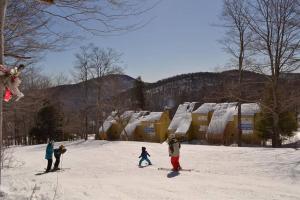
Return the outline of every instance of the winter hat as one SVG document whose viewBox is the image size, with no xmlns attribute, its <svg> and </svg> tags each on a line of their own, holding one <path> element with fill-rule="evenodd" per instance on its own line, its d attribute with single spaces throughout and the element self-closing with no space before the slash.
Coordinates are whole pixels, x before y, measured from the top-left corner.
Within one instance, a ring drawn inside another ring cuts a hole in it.
<svg viewBox="0 0 300 200">
<path fill-rule="evenodd" d="M 146 150 L 146 147 L 142 147 L 142 150 Z"/>
<path fill-rule="evenodd" d="M 60 145 L 59 148 L 61 150 L 62 154 L 66 152 L 66 147 L 65 149 L 64 145 Z"/>
</svg>

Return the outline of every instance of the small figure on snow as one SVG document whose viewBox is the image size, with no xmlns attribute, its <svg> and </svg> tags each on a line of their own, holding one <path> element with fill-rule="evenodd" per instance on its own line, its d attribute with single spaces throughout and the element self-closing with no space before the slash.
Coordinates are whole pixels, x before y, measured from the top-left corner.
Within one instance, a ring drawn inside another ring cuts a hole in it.
<svg viewBox="0 0 300 200">
<path fill-rule="evenodd" d="M 52 161 L 53 155 L 53 149 L 54 141 L 52 140 L 51 139 L 47 145 L 46 150 L 45 160 L 46 158 L 48 161 L 47 165 L 46 172 L 49 172 L 51 170 L 53 159 Z"/>
<path fill-rule="evenodd" d="M 52 170 L 59 170 L 60 159 L 61 155 L 65 153 L 67 151 L 65 147 L 63 146 L 65 145 L 60 145 L 59 148 L 54 149 L 54 155 L 56 160 L 54 165 L 54 169 Z"/>
<path fill-rule="evenodd" d="M 171 134 L 170 133 L 168 142 L 169 148 L 169 155 L 171 158 L 171 163 L 173 167 L 173 171 L 177 171 L 181 170 L 181 167 L 179 162 L 180 152 L 180 148 L 181 146 L 178 140 L 176 139 L 175 134 Z"/>
<path fill-rule="evenodd" d="M 146 147 L 142 147 L 142 152 L 140 156 L 138 157 L 141 158 L 139 162 L 139 163 L 140 168 L 142 163 L 145 159 L 148 163 L 148 165 L 152 165 L 151 161 L 148 159 L 148 156 L 151 157 L 146 150 Z"/>
</svg>

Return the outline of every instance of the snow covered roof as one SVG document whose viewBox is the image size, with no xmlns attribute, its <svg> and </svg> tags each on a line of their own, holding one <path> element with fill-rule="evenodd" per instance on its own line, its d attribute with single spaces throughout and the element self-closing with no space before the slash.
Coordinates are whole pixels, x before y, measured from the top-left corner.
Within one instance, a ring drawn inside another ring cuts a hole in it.
<svg viewBox="0 0 300 200">
<path fill-rule="evenodd" d="M 208 127 L 208 131 L 207 129 L 208 134 L 223 134 L 228 122 L 233 120 L 233 117 L 236 111 L 236 107 L 237 103 L 220 103 L 216 105 L 215 110 L 212 116 L 211 121 Z"/>
<path fill-rule="evenodd" d="M 174 133 L 183 134 L 187 133 L 188 129 L 189 130 L 192 120 L 192 113 L 196 104 L 196 102 L 191 102 L 193 103 L 188 102 L 184 102 L 186 103 L 179 105 L 179 106 L 169 126 L 168 130 L 170 131 L 174 131 Z"/>
<path fill-rule="evenodd" d="M 125 128 L 125 132 L 123 129 L 122 134 L 124 135 L 126 130 L 127 135 L 132 135 L 136 128 L 142 121 L 146 121 L 151 122 L 159 121 L 163 113 L 164 112 L 155 112 L 143 111 L 139 111 L 141 112 L 137 112 L 132 115 L 130 120 L 126 127 Z"/>
<path fill-rule="evenodd" d="M 140 120 L 143 121 L 147 121 L 152 122 L 159 121 L 161 119 L 163 112 L 153 112 L 149 113 L 149 115 L 143 116 L 142 116 Z"/>
<path fill-rule="evenodd" d="M 215 108 L 217 104 L 215 103 L 205 103 L 203 104 L 197 109 L 192 113 L 203 114 L 207 114 L 212 111 L 214 111 Z"/>
<path fill-rule="evenodd" d="M 206 132 L 213 134 L 222 134 L 224 131 L 228 122 L 233 120 L 234 115 L 238 115 L 238 110 L 237 103 L 220 103 L 216 105 L 215 104 L 214 110 L 215 110 L 212 116 L 211 121 L 208 127 L 208 131 Z M 260 106 L 256 103 L 244 103 L 246 104 L 242 104 L 241 109 L 242 115 L 248 115 L 252 116 L 260 111 Z"/>
<path fill-rule="evenodd" d="M 107 132 L 114 122 L 115 124 L 116 122 L 115 117 L 117 114 L 116 110 L 115 112 L 114 110 L 107 118 L 104 122 L 102 126 L 100 126 L 99 131 L 100 133 Z"/>
<path fill-rule="evenodd" d="M 255 103 L 244 103 L 246 104 L 242 104 L 241 109 L 242 116 L 243 115 L 248 115 L 252 116 L 259 112 L 260 112 L 260 108 L 259 104 Z M 235 115 L 239 114 L 238 113 L 238 108 L 236 107 Z"/>
<path fill-rule="evenodd" d="M 120 118 L 116 115 L 118 114 L 117 111 L 113 111 L 107 118 L 104 122 L 103 124 L 104 125 L 99 128 L 99 132 L 107 132 L 112 125 L 113 124 L 118 122 L 116 121 Z M 129 120 L 129 122 L 132 121 L 136 120 L 137 118 L 146 113 L 146 111 L 139 112 L 131 111 L 126 111 L 120 116 L 121 120 Z"/>
</svg>

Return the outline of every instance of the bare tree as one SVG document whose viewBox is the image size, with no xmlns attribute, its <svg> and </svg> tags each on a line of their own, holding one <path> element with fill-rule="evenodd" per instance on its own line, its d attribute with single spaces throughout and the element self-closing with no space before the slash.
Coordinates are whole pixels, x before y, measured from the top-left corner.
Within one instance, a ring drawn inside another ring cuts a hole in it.
<svg viewBox="0 0 300 200">
<path fill-rule="evenodd" d="M 118 65 L 122 62 L 120 60 L 121 54 L 112 49 L 101 49 L 97 47 L 96 48 L 93 44 L 89 44 L 91 45 L 81 47 L 80 52 L 76 54 L 76 63 L 74 75 L 77 80 L 83 82 L 85 98 L 84 97 L 85 111 L 85 138 L 87 138 L 88 120 L 87 111 L 89 106 L 88 95 L 89 86 L 88 81 L 89 79 L 93 79 L 92 84 L 96 89 L 96 109 L 97 107 L 96 114 L 96 129 L 100 128 L 100 119 L 102 118 L 102 114 L 104 107 L 104 100 L 103 96 L 106 96 L 102 92 L 103 88 L 104 80 L 103 78 L 109 75 L 122 73 L 122 68 Z"/>
<path fill-rule="evenodd" d="M 52 82 L 53 86 L 57 86 L 66 84 L 70 84 L 71 82 L 71 81 L 64 73 L 60 73 L 58 74 L 53 76 L 52 78 Z"/>
<path fill-rule="evenodd" d="M 261 73 L 267 74 L 269 85 L 271 91 L 270 104 L 261 105 L 271 113 L 273 122 L 272 131 L 273 131 L 272 138 L 272 146 L 276 147 L 280 146 L 280 139 L 279 116 L 284 111 L 284 107 L 281 96 L 280 91 L 282 91 L 281 79 L 284 74 L 297 70 L 300 66 L 299 56 L 300 50 L 300 25 L 299 27 L 300 19 L 299 11 L 300 9 L 299 0 L 257 0 L 253 1 L 248 1 L 247 6 L 248 8 L 245 16 L 248 20 L 249 26 L 254 35 L 254 41 L 252 48 L 257 52 L 255 70 Z"/>
<path fill-rule="evenodd" d="M 88 0 L 43 0 L 31 1 L 23 0 L 15 2 L 25 5 L 29 2 L 33 2 L 32 7 L 28 12 L 28 14 L 36 13 L 35 11 L 46 13 L 49 19 L 54 19 L 56 24 L 60 26 L 65 23 L 68 22 L 77 28 L 87 31 L 96 35 L 102 35 L 106 34 L 117 33 L 131 29 L 135 29 L 139 26 L 140 22 L 129 25 L 122 25 L 123 18 L 136 17 L 149 9 L 141 9 L 140 4 L 137 0 L 131 1 L 123 1 L 104 0 L 100 1 Z M 8 7 L 7 6 L 14 0 L 0 0 L 0 65 L 4 65 L 5 43 L 4 34 L 5 36 L 6 17 L 9 12 L 6 12 Z M 4 84 L 6 80 L 3 76 L 0 81 L 0 148 L 0 153 L 2 146 L 2 105 Z M 49 27 L 47 23 L 41 23 L 40 27 L 45 27 L 49 32 L 59 36 L 63 36 L 62 32 L 55 31 Z M 42 3 L 40 7 L 34 5 L 40 5 L 41 2 L 55 3 L 55 6 L 43 6 Z M 20 58 L 25 56 L 14 55 L 13 57 Z M 0 185 L 1 183 L 1 169 L 0 171 Z M 25 24 L 24 20 L 21 24 Z M 29 28 L 27 31 L 31 31 Z"/>
<path fill-rule="evenodd" d="M 38 67 L 32 66 L 27 66 L 23 71 L 21 75 L 22 82 L 21 89 L 26 92 L 29 91 L 38 89 L 42 89 L 52 87 L 53 85 L 50 77 L 47 76 L 42 73 L 42 69 Z"/>
<path fill-rule="evenodd" d="M 73 76 L 76 78 L 74 79 L 83 83 L 84 91 L 84 101 L 85 107 L 82 113 L 84 116 L 85 127 L 84 134 L 85 140 L 89 139 L 88 138 L 88 115 L 87 111 L 88 105 L 88 85 L 87 81 L 91 78 L 90 67 L 90 56 L 87 47 L 81 47 L 79 53 L 75 54 L 76 60 L 76 64 L 74 68 L 75 70 L 73 74 Z"/>
<path fill-rule="evenodd" d="M 101 121 L 104 104 L 104 100 L 103 98 L 104 94 L 102 93 L 103 87 L 103 78 L 106 76 L 113 74 L 121 74 L 123 73 L 123 69 L 124 68 L 120 67 L 121 61 L 121 54 L 116 51 L 115 50 L 110 48 L 106 49 L 101 49 L 92 45 L 90 47 L 91 50 L 90 55 L 91 63 L 90 61 L 90 66 L 92 74 L 93 77 L 96 78 L 94 82 L 97 89 L 96 110 L 97 108 L 96 115 L 96 130 L 98 130 L 101 124 L 100 119 Z"/>
<path fill-rule="evenodd" d="M 249 49 L 249 45 L 251 44 L 251 34 L 249 30 L 249 26 L 247 18 L 245 17 L 246 1 L 244 0 L 224 0 L 222 20 L 226 23 L 223 26 L 227 28 L 226 37 L 221 41 L 225 48 L 225 51 L 230 54 L 233 58 L 233 65 L 238 69 L 239 73 L 237 91 L 236 99 L 238 103 L 238 130 L 236 139 L 238 146 L 241 146 L 241 137 L 242 133 L 241 120 L 241 106 L 243 97 L 242 92 L 243 71 L 245 67 L 246 60 Z"/>
</svg>

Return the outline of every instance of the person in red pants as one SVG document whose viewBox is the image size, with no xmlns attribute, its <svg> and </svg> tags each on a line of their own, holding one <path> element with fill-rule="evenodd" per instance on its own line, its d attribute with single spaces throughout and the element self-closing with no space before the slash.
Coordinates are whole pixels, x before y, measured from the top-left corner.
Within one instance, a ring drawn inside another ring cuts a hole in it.
<svg viewBox="0 0 300 200">
<path fill-rule="evenodd" d="M 180 148 L 181 146 L 178 140 L 176 139 L 175 134 L 170 134 L 169 137 L 169 142 L 168 140 L 169 148 L 169 155 L 171 158 L 171 163 L 173 167 L 173 171 L 179 171 L 181 168 L 179 161 L 180 155 Z"/>
</svg>

